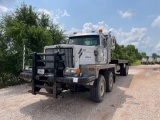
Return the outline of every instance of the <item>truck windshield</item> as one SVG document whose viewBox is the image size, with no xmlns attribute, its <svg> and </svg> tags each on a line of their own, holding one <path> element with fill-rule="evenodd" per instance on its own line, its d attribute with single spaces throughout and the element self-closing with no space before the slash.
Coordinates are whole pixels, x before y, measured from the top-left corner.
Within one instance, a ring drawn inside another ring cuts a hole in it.
<svg viewBox="0 0 160 120">
<path fill-rule="evenodd" d="M 78 36 L 70 37 L 69 40 L 69 44 L 80 45 L 91 46 L 95 46 L 100 45 L 100 44 L 99 40 L 100 42 L 99 37 L 98 35 L 93 35 L 91 36 Z"/>
</svg>

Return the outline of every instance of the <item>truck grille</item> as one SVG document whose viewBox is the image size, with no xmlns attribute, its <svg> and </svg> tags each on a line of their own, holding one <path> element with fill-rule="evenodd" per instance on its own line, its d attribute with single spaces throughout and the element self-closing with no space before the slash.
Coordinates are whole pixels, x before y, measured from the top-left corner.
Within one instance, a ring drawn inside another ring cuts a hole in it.
<svg viewBox="0 0 160 120">
<path fill-rule="evenodd" d="M 65 53 L 64 57 L 63 55 L 62 58 L 64 61 L 65 67 L 73 67 L 73 49 L 71 48 L 49 48 L 45 50 L 45 53 L 55 53 L 59 51 L 61 53 Z M 46 58 L 44 59 L 49 60 L 54 60 L 54 57 L 52 56 L 46 56 Z M 54 65 L 54 63 L 46 63 L 46 67 L 47 66 L 53 67 Z"/>
</svg>

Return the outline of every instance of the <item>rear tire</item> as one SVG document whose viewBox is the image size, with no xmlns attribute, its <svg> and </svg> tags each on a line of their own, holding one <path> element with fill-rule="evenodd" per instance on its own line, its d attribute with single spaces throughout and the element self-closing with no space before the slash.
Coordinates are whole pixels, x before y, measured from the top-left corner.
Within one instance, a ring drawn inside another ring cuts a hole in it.
<svg viewBox="0 0 160 120">
<path fill-rule="evenodd" d="M 92 101 L 95 102 L 100 102 L 104 99 L 104 95 L 106 90 L 106 83 L 105 79 L 103 75 L 99 75 L 98 79 L 96 79 L 93 86 L 91 87 L 90 92 L 90 96 Z"/>
<path fill-rule="evenodd" d="M 125 64 L 122 64 L 120 67 L 120 75 L 123 76 L 127 76 L 128 74 L 128 72 L 129 66 Z"/>
<path fill-rule="evenodd" d="M 130 66 L 126 65 L 124 69 L 123 67 L 123 76 L 127 76 L 128 74 L 128 67 Z"/>
<path fill-rule="evenodd" d="M 113 88 L 114 76 L 112 72 L 108 71 L 105 72 L 106 88 L 106 92 L 111 92 Z"/>
<path fill-rule="evenodd" d="M 123 76 L 124 72 L 123 74 L 124 70 L 123 65 L 122 63 L 120 66 L 120 75 Z"/>
</svg>

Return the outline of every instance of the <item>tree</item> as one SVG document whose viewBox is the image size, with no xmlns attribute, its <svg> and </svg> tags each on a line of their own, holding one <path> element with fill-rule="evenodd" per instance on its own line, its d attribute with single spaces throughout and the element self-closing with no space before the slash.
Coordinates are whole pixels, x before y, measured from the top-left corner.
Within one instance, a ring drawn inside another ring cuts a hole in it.
<svg viewBox="0 0 160 120">
<path fill-rule="evenodd" d="M 156 59 L 158 56 L 156 53 L 152 53 L 152 58 Z"/>
<path fill-rule="evenodd" d="M 128 45 L 126 46 L 122 45 L 118 45 L 116 42 L 115 46 L 115 50 L 112 51 L 112 59 L 120 59 L 129 60 L 131 64 L 132 63 L 134 62 L 138 59 L 140 59 L 140 55 L 138 51 L 138 49 L 136 49 L 134 45 Z"/>
<path fill-rule="evenodd" d="M 22 67 L 23 44 L 24 45 L 26 46 L 26 59 L 28 62 L 28 54 L 34 51 L 37 52 L 42 52 L 44 46 L 53 44 L 57 44 L 61 42 L 61 40 L 65 38 L 64 34 L 63 36 L 63 31 L 59 29 L 58 25 L 53 24 L 53 23 L 49 16 L 45 14 L 41 14 L 37 12 L 36 13 L 31 5 L 29 6 L 23 3 L 20 7 L 17 7 L 15 11 L 10 15 L 4 15 L 0 22 L 0 61 L 1 65 L 0 70 L 0 77 L 1 81 L 5 79 L 6 76 L 7 80 L 9 76 L 18 76 L 21 71 Z M 4 80 L 3 83 L 4 85 Z"/>
<path fill-rule="evenodd" d="M 147 58 L 147 56 L 145 52 L 141 52 L 140 55 L 140 59 L 145 58 Z"/>
</svg>

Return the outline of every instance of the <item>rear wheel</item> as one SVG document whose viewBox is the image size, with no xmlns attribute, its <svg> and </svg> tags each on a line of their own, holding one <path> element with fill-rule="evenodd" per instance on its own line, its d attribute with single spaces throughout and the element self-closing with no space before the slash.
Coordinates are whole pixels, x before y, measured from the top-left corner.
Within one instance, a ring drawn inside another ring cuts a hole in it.
<svg viewBox="0 0 160 120">
<path fill-rule="evenodd" d="M 114 76 L 112 72 L 108 71 L 105 72 L 106 88 L 106 92 L 111 92 L 113 88 Z"/>
<path fill-rule="evenodd" d="M 123 64 L 121 64 L 120 67 L 120 75 L 123 76 L 123 72 L 124 72 L 123 68 Z"/>
<path fill-rule="evenodd" d="M 126 76 L 128 75 L 128 70 L 129 66 L 127 64 L 123 69 L 123 75 Z"/>
<path fill-rule="evenodd" d="M 103 100 L 106 89 L 106 83 L 105 79 L 103 75 L 99 75 L 98 79 L 96 79 L 93 86 L 91 87 L 90 92 L 90 96 L 92 101 L 97 102 L 101 102 Z"/>
<path fill-rule="evenodd" d="M 125 64 L 122 64 L 120 67 L 120 75 L 123 76 L 127 76 L 128 74 L 128 72 L 129 66 Z"/>
</svg>

